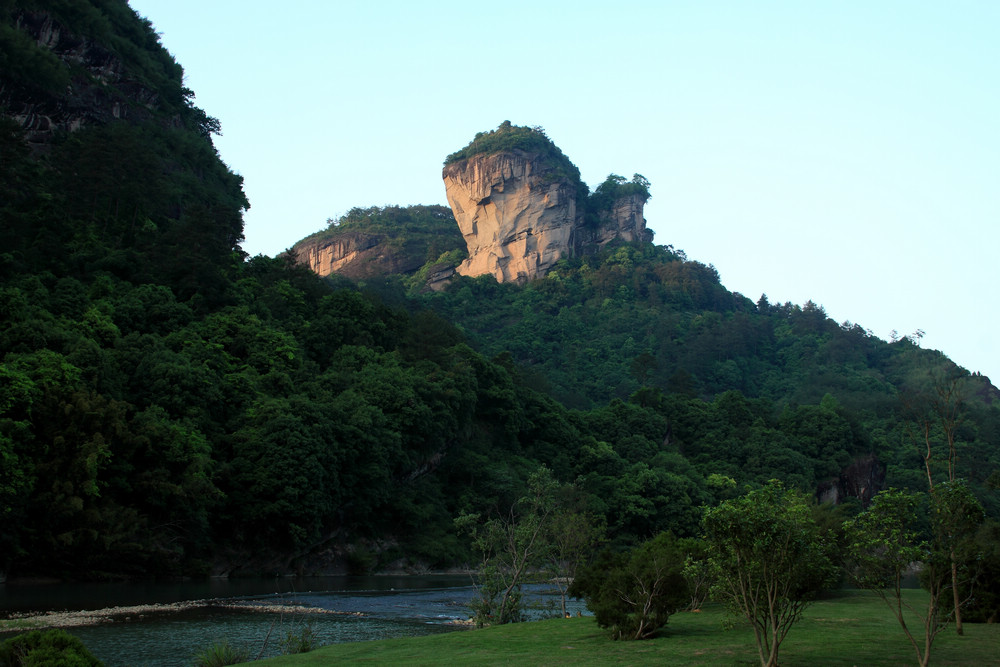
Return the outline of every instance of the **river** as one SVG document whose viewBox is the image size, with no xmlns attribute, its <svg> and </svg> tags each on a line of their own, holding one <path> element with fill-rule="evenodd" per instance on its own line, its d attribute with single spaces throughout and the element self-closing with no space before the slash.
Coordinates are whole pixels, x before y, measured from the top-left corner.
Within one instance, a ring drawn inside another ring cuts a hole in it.
<svg viewBox="0 0 1000 667">
<path fill-rule="evenodd" d="M 163 583 L 27 584 L 0 584 L 0 612 L 5 616 L 11 612 L 96 610 L 114 607 L 206 601 L 210 604 L 182 605 L 181 610 L 132 612 L 114 615 L 109 622 L 67 628 L 109 667 L 134 666 L 162 667 L 192 665 L 196 652 L 220 640 L 249 649 L 251 658 L 281 654 L 281 640 L 309 626 L 319 644 L 382 639 L 464 630 L 470 614 L 468 604 L 474 592 L 469 575 L 426 575 L 418 576 L 327 577 L 215 580 Z M 550 607 L 559 599 L 542 587 L 533 588 L 534 602 Z M 572 600 L 571 614 L 583 610 L 583 604 Z M 282 611 L 260 611 L 273 604 Z"/>
</svg>

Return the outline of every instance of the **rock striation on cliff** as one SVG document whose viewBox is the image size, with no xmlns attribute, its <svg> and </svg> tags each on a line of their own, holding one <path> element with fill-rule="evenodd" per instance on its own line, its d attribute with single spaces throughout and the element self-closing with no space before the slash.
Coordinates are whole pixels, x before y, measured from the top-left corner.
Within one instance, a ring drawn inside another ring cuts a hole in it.
<svg viewBox="0 0 1000 667">
<path fill-rule="evenodd" d="M 369 234 L 358 231 L 351 231 L 333 238 L 311 238 L 298 243 L 292 248 L 297 262 L 308 265 L 314 272 L 321 276 L 340 274 L 353 279 L 361 279 L 377 275 L 392 273 L 407 273 L 417 270 L 423 263 L 419 258 L 409 258 L 403 253 L 395 252 L 393 248 L 385 243 L 385 237 L 377 234 Z"/>
</svg>

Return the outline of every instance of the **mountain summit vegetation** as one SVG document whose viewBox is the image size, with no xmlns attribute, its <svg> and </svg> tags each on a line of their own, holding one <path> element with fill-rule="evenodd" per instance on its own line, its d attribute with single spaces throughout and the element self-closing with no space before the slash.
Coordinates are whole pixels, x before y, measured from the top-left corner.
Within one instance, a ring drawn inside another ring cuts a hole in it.
<svg viewBox="0 0 1000 667">
<path fill-rule="evenodd" d="M 322 279 L 288 257 L 248 257 L 242 250 L 242 214 L 249 206 L 239 178 L 221 160 L 211 140 L 221 124 L 201 111 L 149 22 L 118 0 L 0 3 L 0 569 L 10 577 L 42 575 L 76 579 L 441 568 L 472 562 L 474 548 L 458 517 L 507 517 L 532 490 L 529 479 L 546 479 L 545 525 L 622 551 L 667 531 L 681 540 L 699 535 L 705 510 L 776 479 L 808 499 L 830 536 L 884 487 L 928 491 L 928 479 L 964 478 L 992 521 L 1000 517 L 1000 394 L 987 378 L 960 369 L 942 353 L 920 348 L 918 335 L 883 342 L 858 324 L 833 322 L 818 305 L 754 301 L 724 288 L 716 271 L 671 246 L 613 242 L 595 254 L 560 260 L 545 277 L 521 285 L 457 276 L 440 292 L 424 290 L 426 272 L 438 262 L 462 259 L 442 207 L 357 208 L 331 227 L 388 239 L 421 259 L 405 273 Z M 648 196 L 648 181 L 616 177 L 594 190 L 600 197 L 619 187 Z M 505 126 L 462 149 L 486 151 Z M 997 597 L 978 596 L 981 616 L 997 608 Z"/>
</svg>

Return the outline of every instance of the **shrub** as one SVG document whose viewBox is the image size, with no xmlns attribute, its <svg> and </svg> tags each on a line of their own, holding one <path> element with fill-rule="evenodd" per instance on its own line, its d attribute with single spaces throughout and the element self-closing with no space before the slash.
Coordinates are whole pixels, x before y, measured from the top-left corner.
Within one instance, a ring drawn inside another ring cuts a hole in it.
<svg viewBox="0 0 1000 667">
<path fill-rule="evenodd" d="M 85 646 L 81 640 L 62 630 L 54 629 L 43 631 L 37 630 L 16 636 L 0 643 L 0 666 L 7 667 L 95 667 L 104 665 Z"/>
<path fill-rule="evenodd" d="M 308 652 L 318 647 L 319 643 L 311 625 L 306 624 L 299 633 L 289 630 L 285 638 L 281 642 L 283 649 L 286 654 L 295 654 Z"/>
<path fill-rule="evenodd" d="M 196 667 L 221 667 L 250 661 L 250 654 L 248 649 L 234 647 L 226 639 L 215 643 L 208 647 L 202 649 L 195 655 L 195 663 Z"/>
<path fill-rule="evenodd" d="M 685 557 L 680 545 L 672 533 L 662 533 L 657 537 L 644 543 L 629 553 L 617 554 L 606 552 L 592 565 L 584 570 L 571 586 L 569 593 L 575 597 L 585 597 L 588 610 L 594 613 L 599 626 L 610 629 L 613 639 L 647 639 L 668 623 L 669 616 L 685 605 L 689 600 L 687 585 L 682 575 Z"/>
</svg>

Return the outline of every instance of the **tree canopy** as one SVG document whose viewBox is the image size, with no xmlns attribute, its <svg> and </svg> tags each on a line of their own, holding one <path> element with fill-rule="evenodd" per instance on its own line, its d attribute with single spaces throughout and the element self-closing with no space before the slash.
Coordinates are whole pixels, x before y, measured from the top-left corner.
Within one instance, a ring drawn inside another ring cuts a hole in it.
<svg viewBox="0 0 1000 667">
<path fill-rule="evenodd" d="M 545 278 L 519 287 L 484 278 L 457 278 L 444 293 L 423 294 L 408 276 L 322 280 L 287 257 L 246 257 L 240 246 L 247 203 L 240 177 L 221 161 L 211 139 L 219 125 L 198 108 L 151 26 L 120 2 L 81 1 L 0 5 L 0 55 L 18 67 L 0 67 L 0 217 L 0 569 L 10 574 L 90 578 L 442 567 L 471 561 L 471 541 L 453 525 L 456 515 L 494 516 L 528 493 L 530 475 L 544 465 L 557 485 L 574 488 L 573 513 L 605 528 L 608 546 L 622 553 L 668 531 L 680 539 L 700 535 L 704 509 L 733 499 L 737 487 L 762 488 L 773 478 L 810 496 L 828 494 L 857 511 L 868 499 L 852 479 L 922 489 L 928 438 L 936 461 L 955 444 L 954 469 L 992 518 L 1000 513 L 995 487 L 1000 404 L 986 378 L 967 377 L 970 392 L 961 423 L 933 424 L 913 438 L 899 405 L 903 387 L 924 385 L 927 371 L 954 367 L 946 358 L 907 339 L 882 342 L 856 325 L 833 323 L 817 305 L 755 303 L 722 287 L 716 270 L 669 246 L 626 244 L 560 262 Z M 432 264 L 453 251 L 447 208 L 386 206 L 353 209 L 326 233 L 379 229 Z M 108 90 L 131 111 L 116 117 L 88 116 L 82 126 L 33 144 L 18 112 L 23 101 L 70 109 L 65 82 Z M 38 45 L 15 12 L 42 12 L 119 60 L 121 76 L 102 84 L 76 62 Z M 543 132 L 503 125 L 475 150 L 521 136 L 547 146 Z M 613 187 L 649 188 L 639 176 Z"/>
</svg>

